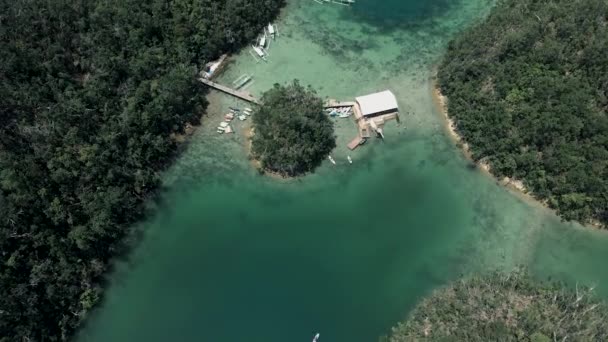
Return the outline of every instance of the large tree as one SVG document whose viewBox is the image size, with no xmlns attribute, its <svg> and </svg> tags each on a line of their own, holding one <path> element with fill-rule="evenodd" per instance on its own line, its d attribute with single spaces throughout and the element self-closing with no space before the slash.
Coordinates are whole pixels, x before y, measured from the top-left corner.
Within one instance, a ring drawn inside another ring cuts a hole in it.
<svg viewBox="0 0 608 342">
<path fill-rule="evenodd" d="M 323 101 L 318 97 L 313 89 L 304 87 L 296 80 L 286 86 L 275 84 L 273 88 L 262 95 L 262 104 L 253 119 L 255 133 L 252 143 L 252 153 L 261 163 L 264 169 L 286 176 L 296 176 L 314 170 L 336 145 L 333 124 L 324 112 Z"/>
</svg>

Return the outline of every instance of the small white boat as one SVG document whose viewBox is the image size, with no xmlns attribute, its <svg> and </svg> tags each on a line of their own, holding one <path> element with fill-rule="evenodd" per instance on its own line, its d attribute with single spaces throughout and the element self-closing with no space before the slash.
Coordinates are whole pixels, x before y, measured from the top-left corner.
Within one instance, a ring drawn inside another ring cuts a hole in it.
<svg viewBox="0 0 608 342">
<path fill-rule="evenodd" d="M 265 48 L 266 46 L 266 34 L 263 34 L 259 41 L 259 47 L 261 48 Z"/>
<path fill-rule="evenodd" d="M 336 165 L 336 163 L 334 159 L 330 156 L 328 156 L 328 158 L 332 164 Z"/>
<path fill-rule="evenodd" d="M 250 112 L 253 110 L 251 108 L 247 107 L 246 108 L 245 106 L 244 111 L 248 111 Z"/>
<path fill-rule="evenodd" d="M 259 47 L 257 46 L 252 46 L 252 48 L 255 52 L 261 59 L 266 60 L 264 51 Z"/>
<path fill-rule="evenodd" d="M 350 164 L 352 164 L 352 157 L 351 159 L 350 155 L 348 155 L 347 158 Z"/>
<path fill-rule="evenodd" d="M 320 336 L 320 335 L 318 332 L 314 337 L 312 341 L 313 342 L 318 342 L 318 340 Z"/>
</svg>

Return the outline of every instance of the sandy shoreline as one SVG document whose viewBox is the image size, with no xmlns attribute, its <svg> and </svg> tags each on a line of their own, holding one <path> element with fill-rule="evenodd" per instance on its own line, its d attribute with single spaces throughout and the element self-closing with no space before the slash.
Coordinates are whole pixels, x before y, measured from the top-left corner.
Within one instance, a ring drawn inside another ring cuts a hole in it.
<svg viewBox="0 0 608 342">
<path fill-rule="evenodd" d="M 461 150 L 467 159 L 472 162 L 485 174 L 493 178 L 499 184 L 503 186 L 519 197 L 534 205 L 539 205 L 555 212 L 555 210 L 549 207 L 546 200 L 541 200 L 535 197 L 531 191 L 524 186 L 523 181 L 506 177 L 499 179 L 491 172 L 491 167 L 487 161 L 483 160 L 475 162 L 472 157 L 472 153 L 468 144 L 464 140 L 462 136 L 458 133 L 455 121 L 448 115 L 448 98 L 442 94 L 441 89 L 437 83 L 436 72 L 431 81 L 432 93 L 433 101 L 437 109 L 441 114 L 444 121 L 444 127 L 446 131 L 455 144 L 461 148 Z M 592 221 L 588 223 L 579 222 L 581 225 L 597 229 L 607 228 L 598 221 Z"/>
<path fill-rule="evenodd" d="M 513 179 L 506 177 L 499 179 L 491 172 L 491 167 L 487 161 L 483 160 L 475 162 L 472 157 L 472 153 L 469 146 L 458 132 L 454 120 L 449 117 L 447 106 L 448 102 L 448 98 L 442 94 L 441 90 L 434 77 L 431 83 L 433 94 L 433 100 L 436 106 L 437 110 L 441 113 L 445 123 L 444 128 L 445 126 L 446 131 L 455 144 L 460 147 L 466 157 L 469 161 L 474 162 L 481 171 L 489 176 L 493 177 L 498 183 L 513 191 L 518 193 L 520 196 L 539 204 L 546 208 L 549 208 L 546 203 L 534 197 L 530 191 L 525 186 L 521 180 Z"/>
<path fill-rule="evenodd" d="M 290 177 L 282 175 L 264 168 L 259 160 L 254 157 L 252 151 L 252 141 L 254 134 L 254 127 L 247 127 L 242 133 L 245 139 L 245 147 L 247 155 L 250 161 L 251 166 L 258 171 L 264 175 L 269 177 L 275 180 L 286 181 L 297 178 L 295 177 Z"/>
</svg>

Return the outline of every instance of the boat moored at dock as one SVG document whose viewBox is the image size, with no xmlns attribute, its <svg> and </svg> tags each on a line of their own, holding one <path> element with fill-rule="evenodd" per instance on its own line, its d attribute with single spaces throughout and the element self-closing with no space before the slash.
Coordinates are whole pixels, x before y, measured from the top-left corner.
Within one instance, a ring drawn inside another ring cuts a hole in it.
<svg viewBox="0 0 608 342">
<path fill-rule="evenodd" d="M 254 51 L 257 55 L 258 57 L 265 61 L 267 61 L 266 58 L 266 53 L 258 46 L 252 45 L 253 52 Z"/>
</svg>

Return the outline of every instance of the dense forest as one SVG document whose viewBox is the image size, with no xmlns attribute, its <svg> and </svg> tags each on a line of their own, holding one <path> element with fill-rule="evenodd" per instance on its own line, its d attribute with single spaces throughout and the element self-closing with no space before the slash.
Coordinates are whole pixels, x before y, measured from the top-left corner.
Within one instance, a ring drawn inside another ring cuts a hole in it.
<svg viewBox="0 0 608 342">
<path fill-rule="evenodd" d="M 608 306 L 595 298 L 592 290 L 578 285 L 574 288 L 568 288 L 559 283 L 538 282 L 533 280 L 523 271 L 516 271 L 510 274 L 501 274 L 497 273 L 457 281 L 445 288 L 437 290 L 418 305 L 407 320 L 393 328 L 391 336 L 382 340 L 390 342 L 433 341 L 477 341 L 481 342 L 492 341 L 548 342 L 557 341 L 608 341 Z"/>
<path fill-rule="evenodd" d="M 0 341 L 62 341 L 68 339 L 90 310 L 101 299 L 103 278 L 111 259 L 122 246 L 130 224 L 141 216 L 143 204 L 159 185 L 159 174 L 174 155 L 177 146 L 171 135 L 181 132 L 187 123 L 197 123 L 206 106 L 203 88 L 194 80 L 199 66 L 225 53 L 232 52 L 255 38 L 256 33 L 278 13 L 283 0 L 90 0 L 16 1 L 0 0 Z"/>
<path fill-rule="evenodd" d="M 533 194 L 553 208 L 565 219 L 608 224 L 608 1 L 601 0 L 501 0 L 486 20 L 461 35 L 450 44 L 446 55 L 438 71 L 438 79 L 441 90 L 448 98 L 449 115 L 454 119 L 459 132 L 470 146 L 474 159 L 487 161 L 495 175 L 520 179 Z"/>
<path fill-rule="evenodd" d="M 263 169 L 285 176 L 296 176 L 314 170 L 328 155 L 336 145 L 333 124 L 324 111 L 323 100 L 319 98 L 313 89 L 304 87 L 296 80 L 285 86 L 277 84 L 271 89 L 264 93 L 261 99 L 262 104 L 253 117 L 254 133 L 252 141 L 252 155 L 260 162 Z"/>
</svg>

